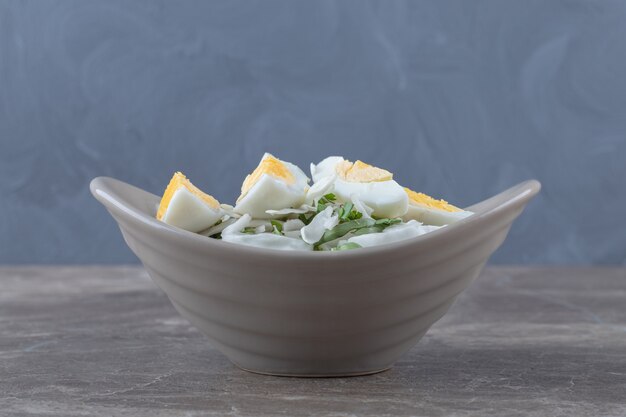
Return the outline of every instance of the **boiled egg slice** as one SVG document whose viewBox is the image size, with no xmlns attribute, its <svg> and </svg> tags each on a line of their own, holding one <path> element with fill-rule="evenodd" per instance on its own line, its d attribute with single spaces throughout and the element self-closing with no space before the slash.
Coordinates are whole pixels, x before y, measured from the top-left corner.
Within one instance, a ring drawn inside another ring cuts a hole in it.
<svg viewBox="0 0 626 417">
<path fill-rule="evenodd" d="M 282 161 L 270 154 L 266 153 L 255 170 L 245 178 L 241 190 L 241 194 L 236 203 L 234 211 L 240 214 L 249 214 L 255 218 L 270 218 L 277 216 L 266 212 L 269 210 L 281 210 L 287 208 L 298 208 L 304 203 L 306 194 L 309 187 L 308 183 L 309 179 L 300 168 L 288 162 Z"/>
<path fill-rule="evenodd" d="M 223 211 L 218 201 L 213 197 L 203 192 L 196 187 L 180 172 L 176 172 L 170 181 L 164 193 L 157 211 L 156 218 L 166 223 L 191 232 L 198 232 L 213 226 L 223 215 Z"/>
<path fill-rule="evenodd" d="M 403 217 L 403 220 L 416 220 L 428 225 L 443 226 L 460 220 L 473 214 L 472 212 L 463 210 L 450 204 L 444 200 L 438 200 L 425 194 L 416 192 L 407 188 L 403 188 L 409 198 L 409 204 L 407 212 Z"/>
<path fill-rule="evenodd" d="M 311 175 L 314 183 L 318 182 L 323 178 L 336 175 L 336 165 L 345 161 L 344 157 L 336 156 L 331 156 L 326 158 L 317 164 L 310 163 L 310 167 Z"/>
<path fill-rule="evenodd" d="M 334 194 L 343 202 L 358 200 L 371 209 L 371 215 L 380 218 L 395 218 L 400 217 L 406 213 L 408 206 L 408 197 L 401 186 L 393 179 L 393 174 L 386 170 L 370 165 L 358 160 L 353 163 L 344 159 L 335 165 L 336 178 L 334 182 Z"/>
<path fill-rule="evenodd" d="M 368 247 L 382 245 L 412 238 L 428 233 L 439 228 L 438 226 L 423 225 L 415 220 L 411 220 L 406 223 L 402 223 L 388 227 L 379 233 L 373 233 L 354 236 L 346 240 L 339 242 L 338 246 L 347 243 L 355 243 L 362 247 Z"/>
</svg>

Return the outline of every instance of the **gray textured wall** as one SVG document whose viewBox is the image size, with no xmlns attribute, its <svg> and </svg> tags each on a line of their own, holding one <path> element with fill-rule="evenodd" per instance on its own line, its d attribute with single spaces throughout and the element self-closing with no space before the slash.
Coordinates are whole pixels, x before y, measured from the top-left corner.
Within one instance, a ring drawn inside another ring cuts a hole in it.
<svg viewBox="0 0 626 417">
<path fill-rule="evenodd" d="M 110 175 L 159 193 L 174 170 L 181 169 L 198 185 L 226 203 L 236 197 L 242 179 L 266 150 L 303 166 L 332 153 L 362 159 L 392 170 L 400 183 L 467 205 L 531 177 L 544 183 L 543 193 L 523 214 L 493 261 L 497 263 L 565 263 L 626 264 L 626 233 L 623 221 L 626 199 L 626 1 L 383 1 L 379 2 L 319 1 L 0 1 L 0 9 L 0 263 L 110 263 L 135 261 L 106 212 L 88 193 L 88 180 L 97 175 Z"/>
</svg>

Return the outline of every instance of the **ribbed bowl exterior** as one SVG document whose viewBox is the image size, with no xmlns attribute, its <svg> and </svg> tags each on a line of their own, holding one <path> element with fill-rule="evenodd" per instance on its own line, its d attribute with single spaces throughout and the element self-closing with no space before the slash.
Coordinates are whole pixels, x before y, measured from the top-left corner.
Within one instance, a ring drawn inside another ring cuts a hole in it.
<svg viewBox="0 0 626 417">
<path fill-rule="evenodd" d="M 362 249 L 343 253 L 313 253 L 285 252 L 238 246 L 177 230 L 153 219 L 158 197 L 124 183 L 108 178 L 97 178 L 92 183 L 92 192 L 107 208 L 118 223 L 127 244 L 141 261 L 154 281 L 168 296 L 179 313 L 206 335 L 214 346 L 239 367 L 256 372 L 279 375 L 320 376 L 359 375 L 387 369 L 418 341 L 436 321 L 444 315 L 456 298 L 480 272 L 489 257 L 503 242 L 512 223 L 539 188 L 537 181 L 526 182 L 491 199 L 471 207 L 477 214 L 461 222 L 416 239 L 383 247 Z"/>
</svg>

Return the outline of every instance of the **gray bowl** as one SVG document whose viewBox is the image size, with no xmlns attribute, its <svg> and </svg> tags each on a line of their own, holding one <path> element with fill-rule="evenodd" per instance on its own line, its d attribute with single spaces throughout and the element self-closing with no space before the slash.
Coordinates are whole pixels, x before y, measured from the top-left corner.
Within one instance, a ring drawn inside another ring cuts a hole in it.
<svg viewBox="0 0 626 417">
<path fill-rule="evenodd" d="M 156 220 L 154 216 L 159 197 L 113 178 L 99 177 L 91 181 L 91 191 L 116 220 L 128 245 L 141 261 L 154 281 L 168 296 L 178 312 L 206 335 L 212 344 L 238 366 L 246 370 L 265 374 L 299 376 L 341 376 L 369 374 L 387 369 L 420 340 L 430 327 L 445 314 L 456 298 L 480 272 L 489 257 L 503 242 L 512 223 L 540 188 L 539 182 L 532 180 L 524 182 L 496 196 L 467 208 L 476 213 L 459 222 L 417 238 L 382 246 L 343 252 L 289 252 L 235 245 L 178 229 Z"/>
</svg>

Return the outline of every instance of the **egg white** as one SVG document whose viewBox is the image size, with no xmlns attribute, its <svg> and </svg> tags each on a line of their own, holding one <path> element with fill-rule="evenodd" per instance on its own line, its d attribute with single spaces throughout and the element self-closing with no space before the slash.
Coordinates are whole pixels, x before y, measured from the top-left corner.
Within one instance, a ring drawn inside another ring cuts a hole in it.
<svg viewBox="0 0 626 417">
<path fill-rule="evenodd" d="M 314 183 L 316 183 L 325 177 L 332 176 L 336 175 L 335 167 L 336 167 L 338 163 L 345 161 L 344 157 L 336 156 L 330 156 L 321 161 L 317 164 L 310 163 L 311 176 Z"/>
<path fill-rule="evenodd" d="M 409 200 L 407 195 L 403 188 L 394 180 L 363 182 L 348 182 L 337 175 L 336 168 L 338 164 L 345 161 L 344 157 L 336 156 L 330 156 L 317 164 L 311 164 L 311 175 L 315 183 L 311 188 L 307 201 L 314 197 L 319 197 L 321 193 L 333 192 L 340 202 L 358 201 L 369 208 L 368 216 L 396 218 L 405 214 L 408 208 Z"/>
<path fill-rule="evenodd" d="M 355 197 L 372 210 L 370 215 L 381 218 L 385 217 L 394 218 L 400 217 L 405 214 L 408 208 L 409 200 L 407 195 L 401 186 L 394 180 L 361 183 L 357 182 L 347 182 L 340 178 L 336 178 L 334 184 L 334 193 L 342 202 L 351 201 Z"/>
<path fill-rule="evenodd" d="M 402 218 L 404 221 L 415 220 L 427 225 L 442 226 L 450 224 L 463 219 L 473 214 L 471 211 L 461 211 L 451 212 L 409 202 L 408 210 Z"/>
<path fill-rule="evenodd" d="M 178 227 L 191 232 L 199 232 L 212 226 L 222 217 L 223 213 L 221 208 L 213 208 L 200 198 L 189 191 L 184 187 L 180 187 L 175 191 L 161 220 L 170 225 Z"/>
<path fill-rule="evenodd" d="M 234 208 L 235 212 L 241 214 L 249 214 L 255 218 L 271 218 L 280 217 L 280 215 L 267 213 L 267 210 L 282 210 L 288 208 L 298 208 L 304 203 L 306 194 L 309 187 L 308 184 L 309 179 L 303 171 L 295 165 L 284 161 L 281 161 L 294 177 L 295 181 L 293 184 L 289 184 L 279 178 L 266 174 L 262 174 L 260 178 L 250 189 L 242 199 L 238 200 Z"/>
</svg>

